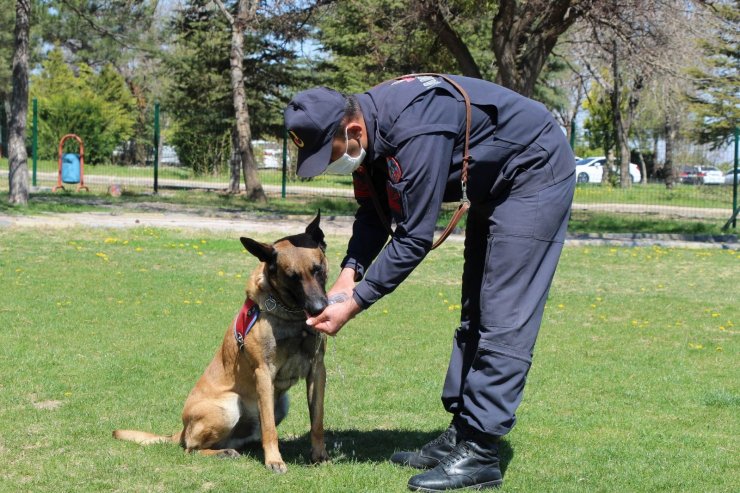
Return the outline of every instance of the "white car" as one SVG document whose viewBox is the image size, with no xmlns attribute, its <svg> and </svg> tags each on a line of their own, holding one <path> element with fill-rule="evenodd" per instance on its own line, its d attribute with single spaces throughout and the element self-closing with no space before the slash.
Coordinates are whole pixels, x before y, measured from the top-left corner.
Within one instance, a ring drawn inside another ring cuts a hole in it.
<svg viewBox="0 0 740 493">
<path fill-rule="evenodd" d="M 734 183 L 734 174 L 735 170 L 731 170 L 725 174 L 724 179 L 724 183 L 728 185 L 733 185 Z M 737 170 L 738 176 L 738 182 L 740 182 L 740 169 Z"/>
<path fill-rule="evenodd" d="M 576 162 L 576 179 L 577 183 L 601 183 L 603 172 L 603 166 L 606 162 L 606 158 L 603 156 L 584 158 Z M 641 179 L 641 173 L 639 168 L 636 164 L 630 163 L 629 172 L 633 183 L 638 183 Z M 615 169 L 615 172 L 619 171 Z"/>
<path fill-rule="evenodd" d="M 709 166 L 697 166 L 696 168 L 700 182 L 706 185 L 719 185 L 724 183 L 724 177 L 721 171 L 715 167 Z"/>
</svg>

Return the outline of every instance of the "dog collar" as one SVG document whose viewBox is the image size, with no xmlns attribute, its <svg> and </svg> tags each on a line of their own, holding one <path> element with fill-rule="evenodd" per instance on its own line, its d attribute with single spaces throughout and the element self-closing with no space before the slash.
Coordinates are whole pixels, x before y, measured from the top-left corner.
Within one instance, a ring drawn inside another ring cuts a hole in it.
<svg viewBox="0 0 740 493">
<path fill-rule="evenodd" d="M 233 323 L 233 327 L 235 338 L 240 350 L 243 348 L 245 338 L 259 318 L 260 310 L 259 305 L 249 298 L 247 298 L 241 309 L 236 316 Z"/>
<path fill-rule="evenodd" d="M 264 309 L 268 311 L 274 311 L 278 307 L 287 312 L 296 313 L 300 313 L 305 310 L 299 309 L 292 309 L 279 302 L 272 294 L 268 294 L 268 296 L 264 302 Z"/>
</svg>

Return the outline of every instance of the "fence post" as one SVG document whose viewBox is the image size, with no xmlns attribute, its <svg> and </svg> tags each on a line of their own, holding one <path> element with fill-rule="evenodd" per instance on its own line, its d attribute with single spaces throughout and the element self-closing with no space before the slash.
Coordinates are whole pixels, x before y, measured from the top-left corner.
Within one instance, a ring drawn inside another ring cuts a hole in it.
<svg viewBox="0 0 740 493">
<path fill-rule="evenodd" d="M 159 153 L 159 146 L 160 134 L 159 119 L 160 107 L 159 103 L 155 103 L 154 114 L 154 143 L 153 141 L 154 149 L 153 161 L 154 171 L 154 194 L 158 193 L 158 175 Z"/>
<path fill-rule="evenodd" d="M 286 197 L 286 193 L 287 171 L 287 143 L 288 131 L 285 127 L 283 136 L 282 159 L 282 189 L 281 196 L 284 200 Z"/>
<path fill-rule="evenodd" d="M 575 140 L 576 128 L 576 124 L 575 117 L 571 122 L 570 144 L 570 146 L 574 153 L 575 153 Z"/>
<path fill-rule="evenodd" d="M 737 217 L 740 212 L 740 208 L 738 208 L 738 183 L 739 179 L 738 174 L 740 172 L 739 161 L 739 156 L 738 152 L 740 135 L 740 127 L 735 126 L 734 131 L 734 156 L 733 179 L 733 193 L 732 214 L 731 216 L 721 229 L 726 231 L 731 224 L 734 229 L 736 229 Z"/>
<path fill-rule="evenodd" d="M 735 125 L 734 134 L 734 161 L 733 184 L 733 216 L 732 227 L 736 228 L 736 224 L 738 212 L 738 173 L 740 172 L 739 165 L 739 157 L 738 152 L 740 133 L 740 128 Z"/>
<path fill-rule="evenodd" d="M 37 165 L 38 143 L 38 103 L 37 98 L 33 98 L 32 102 L 33 106 L 32 133 L 32 186 L 37 186 Z"/>
</svg>

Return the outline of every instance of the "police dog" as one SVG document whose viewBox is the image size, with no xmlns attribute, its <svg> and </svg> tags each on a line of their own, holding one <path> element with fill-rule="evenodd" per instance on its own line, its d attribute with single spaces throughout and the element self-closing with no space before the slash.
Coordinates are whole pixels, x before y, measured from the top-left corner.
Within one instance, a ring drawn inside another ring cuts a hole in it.
<svg viewBox="0 0 740 493">
<path fill-rule="evenodd" d="M 117 430 L 112 433 L 115 438 L 145 444 L 177 442 L 188 452 L 197 451 L 202 454 L 236 458 L 247 443 L 261 440 L 266 467 L 281 474 L 287 470 L 279 450 L 276 426 L 288 414 L 287 390 L 301 378 L 306 378 L 310 419 L 311 459 L 315 463 L 329 460 L 325 447 L 323 423 L 326 372 L 324 362 L 326 336 L 316 333 L 306 325 L 307 314 L 314 316 L 320 313 L 328 304 L 325 288 L 327 276 L 324 235 L 319 226 L 320 212 L 302 234 L 289 236 L 268 245 L 242 236 L 241 241 L 245 248 L 261 262 L 250 277 L 246 287 L 247 300 L 231 326 L 227 329 L 221 346 L 187 398 L 182 415 L 183 430 L 173 435 L 165 436 L 131 430 Z"/>
</svg>

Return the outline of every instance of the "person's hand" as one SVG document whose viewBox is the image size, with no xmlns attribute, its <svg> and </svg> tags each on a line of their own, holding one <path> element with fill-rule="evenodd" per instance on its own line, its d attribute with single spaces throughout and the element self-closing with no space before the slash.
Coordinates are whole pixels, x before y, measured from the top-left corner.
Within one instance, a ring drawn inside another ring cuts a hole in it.
<svg viewBox="0 0 740 493">
<path fill-rule="evenodd" d="M 314 317 L 309 317 L 305 323 L 312 327 L 317 331 L 332 336 L 336 335 L 343 326 L 358 313 L 362 310 L 351 295 L 341 298 L 334 296 L 335 300 L 344 299 L 340 301 L 331 302 L 321 313 Z"/>
</svg>

